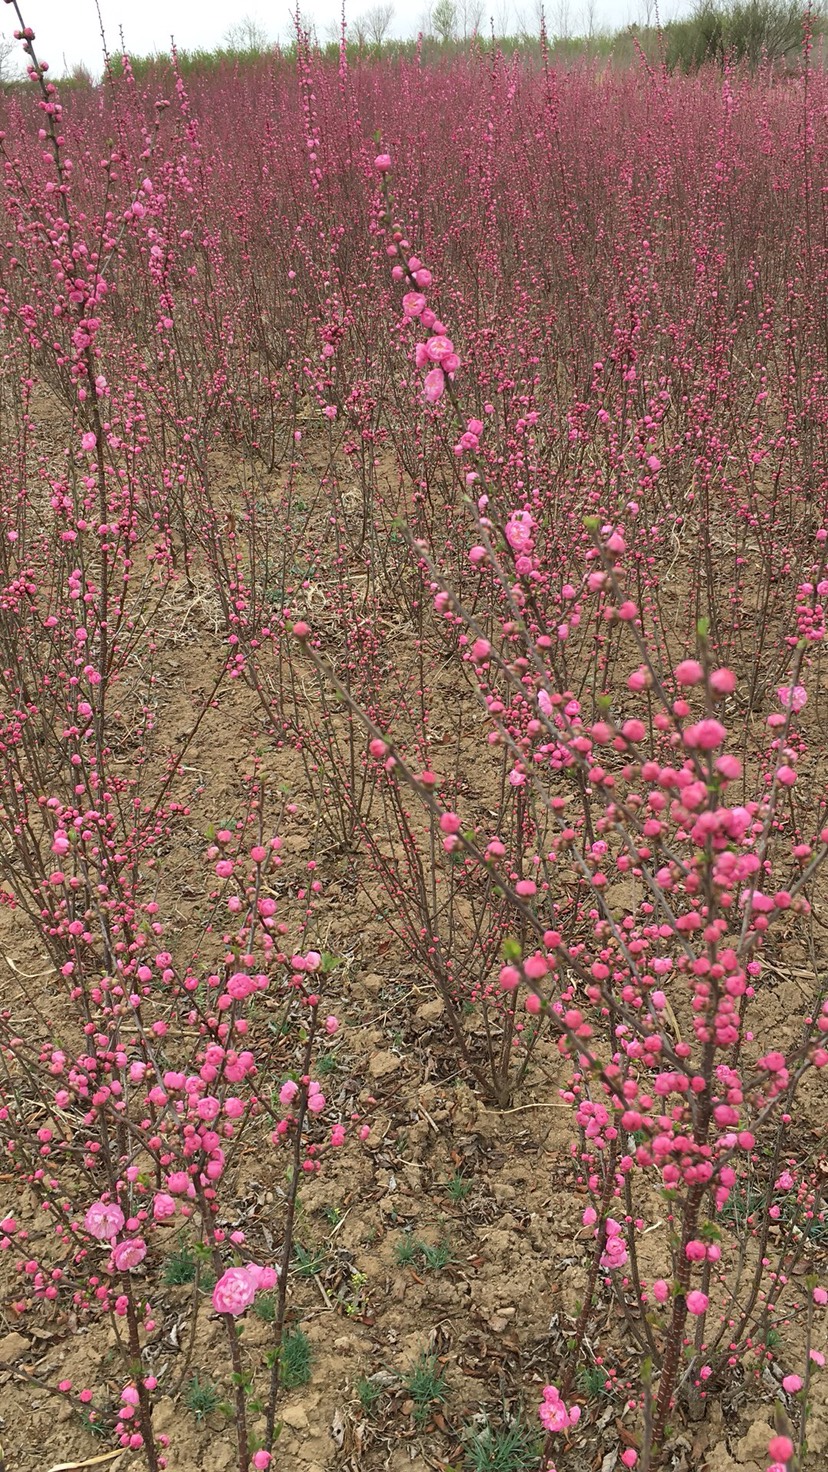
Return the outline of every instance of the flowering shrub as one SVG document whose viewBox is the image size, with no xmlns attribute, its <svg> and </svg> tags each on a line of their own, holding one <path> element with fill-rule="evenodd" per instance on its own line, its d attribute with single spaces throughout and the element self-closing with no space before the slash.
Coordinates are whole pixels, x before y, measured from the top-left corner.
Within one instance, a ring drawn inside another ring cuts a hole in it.
<svg viewBox="0 0 828 1472">
<path fill-rule="evenodd" d="M 823 1087 L 828 1019 L 819 925 L 828 813 L 820 750 L 828 513 L 824 243 L 813 203 L 826 188 L 825 77 L 809 70 L 780 88 L 765 76 L 572 73 L 474 52 L 445 68 L 326 65 L 300 31 L 293 75 L 282 57 L 245 89 L 171 71 L 140 83 L 125 57 L 100 88 L 59 96 L 18 11 L 32 89 L 3 97 L 3 169 L 0 577 L 0 875 L 4 907 L 48 967 L 49 1012 L 15 990 L 0 1011 L 0 1142 L 24 1203 L 1 1223 L 17 1314 L 114 1325 L 124 1380 L 105 1430 L 155 1470 L 165 1464 L 168 1433 L 154 1430 L 159 1277 L 175 1236 L 193 1253 L 193 1309 L 219 1318 L 239 1469 L 269 1465 L 276 1437 L 293 1239 L 302 1183 L 318 1177 L 326 1154 L 370 1133 L 345 1091 L 328 1089 L 319 1054 L 338 1033 L 324 910 L 328 864 L 348 895 L 361 883 L 384 928 L 370 964 L 393 945 L 440 995 L 456 1069 L 497 1109 L 522 1109 L 529 1079 L 570 1110 L 571 1172 L 588 1256 L 584 1296 L 539 1407 L 547 1462 L 591 1428 L 577 1377 L 610 1301 L 638 1365 L 621 1465 L 656 1468 L 681 1414 L 697 1415 L 745 1365 L 768 1366 L 770 1335 L 802 1334 L 802 1363 L 784 1363 L 772 1465 L 803 1468 L 827 1291 L 818 1280 L 825 1183 L 803 1123 Z M 227 1224 L 244 1149 L 249 1141 L 286 1179 L 269 1239 Z M 261 1400 L 241 1331 L 265 1292 L 274 1303 Z M 796 957 L 800 999 L 772 1026 L 766 1008 L 782 953 Z M 57 1389 L 92 1416 L 92 1390 L 61 1379 Z M 300 853 L 283 836 L 300 807 Z"/>
</svg>

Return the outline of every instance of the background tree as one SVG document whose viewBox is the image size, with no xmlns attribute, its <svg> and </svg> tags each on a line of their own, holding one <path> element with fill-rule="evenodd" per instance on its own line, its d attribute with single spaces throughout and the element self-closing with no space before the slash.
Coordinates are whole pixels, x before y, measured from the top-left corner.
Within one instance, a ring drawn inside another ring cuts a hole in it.
<svg viewBox="0 0 828 1472">
<path fill-rule="evenodd" d="M 248 14 L 232 24 L 224 34 L 224 45 L 229 50 L 239 52 L 261 52 L 269 49 L 270 43 L 268 34 L 263 24 L 256 18 Z"/>
<path fill-rule="evenodd" d="M 390 3 L 380 3 L 375 5 L 364 14 L 362 21 L 367 39 L 370 43 L 379 48 L 387 37 L 394 15 L 394 6 Z"/>
<path fill-rule="evenodd" d="M 454 0 L 437 0 L 432 12 L 432 22 L 433 28 L 440 41 L 445 44 L 455 37 L 457 28 L 457 7 Z"/>
</svg>

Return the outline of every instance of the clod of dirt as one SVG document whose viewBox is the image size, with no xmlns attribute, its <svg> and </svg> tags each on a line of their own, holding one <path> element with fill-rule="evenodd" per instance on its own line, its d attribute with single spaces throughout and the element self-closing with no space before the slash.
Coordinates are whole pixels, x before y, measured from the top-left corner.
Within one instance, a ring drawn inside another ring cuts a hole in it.
<svg viewBox="0 0 828 1472">
<path fill-rule="evenodd" d="M 373 1055 L 369 1064 L 369 1072 L 371 1077 L 376 1080 L 388 1077 L 398 1072 L 403 1064 L 399 1056 L 389 1051 L 380 1051 Z"/>
<path fill-rule="evenodd" d="M 299 1431 L 307 1431 L 309 1427 L 309 1419 L 304 1406 L 299 1403 L 284 1408 L 280 1415 L 281 1421 L 291 1429 Z"/>
<path fill-rule="evenodd" d="M 0 1338 L 0 1363 L 7 1364 L 13 1364 L 29 1351 L 29 1341 L 15 1331 L 13 1331 Z"/>
</svg>

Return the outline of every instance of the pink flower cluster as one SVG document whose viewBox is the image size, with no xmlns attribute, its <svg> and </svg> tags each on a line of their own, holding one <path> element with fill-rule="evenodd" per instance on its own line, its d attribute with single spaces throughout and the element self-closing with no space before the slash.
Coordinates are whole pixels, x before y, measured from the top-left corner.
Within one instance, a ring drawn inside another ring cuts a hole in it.
<svg viewBox="0 0 828 1472">
<path fill-rule="evenodd" d="M 412 289 L 406 292 L 402 300 L 404 316 L 409 321 L 419 320 L 425 330 L 430 334 L 426 341 L 417 342 L 415 352 L 416 367 L 427 370 L 423 384 L 423 394 L 427 403 L 436 404 L 444 396 L 447 379 L 451 380 L 462 364 L 447 330 L 428 303 L 426 292 L 432 284 L 432 274 L 415 254 L 407 255 L 412 247 L 400 228 L 393 227 L 391 243 L 386 247 L 389 258 L 403 258 L 403 264 L 398 259 L 392 268 L 392 279 L 396 282 L 409 282 Z M 391 167 L 391 160 L 389 154 L 379 154 L 375 160 L 375 167 L 384 180 Z M 472 421 L 467 432 L 473 440 L 476 434 L 471 428 Z"/>
<path fill-rule="evenodd" d="M 273 1267 L 261 1267 L 251 1262 L 242 1267 L 236 1266 L 227 1269 L 215 1284 L 212 1297 L 213 1307 L 218 1314 L 228 1314 L 235 1317 L 242 1315 L 252 1304 L 257 1293 L 274 1287 L 278 1279 L 278 1270 Z"/>
<path fill-rule="evenodd" d="M 113 1242 L 126 1224 L 132 1229 L 138 1225 L 138 1219 L 133 1219 L 127 1224 L 123 1211 L 116 1203 L 109 1203 L 99 1200 L 89 1207 L 84 1218 L 84 1225 L 87 1232 L 101 1242 Z M 129 1272 L 143 1261 L 147 1253 L 147 1244 L 141 1236 L 126 1237 L 112 1246 L 111 1267 L 118 1272 Z"/>
<path fill-rule="evenodd" d="M 553 1385 L 546 1385 L 543 1391 L 543 1400 L 539 1408 L 539 1416 L 542 1424 L 549 1433 L 559 1433 L 578 1423 L 581 1415 L 581 1408 L 577 1405 L 568 1408 L 561 1398 L 559 1390 Z"/>
</svg>

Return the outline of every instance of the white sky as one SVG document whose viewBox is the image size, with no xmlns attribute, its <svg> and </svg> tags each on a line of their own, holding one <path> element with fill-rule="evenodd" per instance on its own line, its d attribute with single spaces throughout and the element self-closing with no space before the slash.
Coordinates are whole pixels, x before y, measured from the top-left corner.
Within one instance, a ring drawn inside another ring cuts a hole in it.
<svg viewBox="0 0 828 1472">
<path fill-rule="evenodd" d="M 136 56 L 168 49 L 171 35 L 181 49 L 211 49 L 220 44 L 230 25 L 248 14 L 262 26 L 271 40 L 290 38 L 292 5 L 286 0 L 236 0 L 231 6 L 215 0 L 100 0 L 100 10 L 110 49 L 119 49 L 119 29 L 122 25 L 127 47 Z M 40 59 L 45 59 L 57 77 L 81 61 L 95 73 L 99 72 L 101 51 L 99 27 L 94 0 L 19 0 L 24 20 L 36 33 L 35 45 Z M 548 29 L 576 34 L 587 29 L 587 14 L 591 7 L 594 27 L 614 29 L 641 21 L 655 10 L 655 0 L 546 0 Z M 537 0 L 483 0 L 483 29 L 488 30 L 491 16 L 499 33 L 519 29 L 521 20 L 526 28 L 536 31 Z M 304 22 L 314 24 L 320 41 L 327 39 L 331 27 L 338 27 L 341 0 L 301 0 Z M 397 0 L 391 32 L 400 37 L 416 35 L 422 26 L 429 0 Z M 9 37 L 18 24 L 11 3 L 0 5 L 0 36 Z M 347 0 L 347 13 L 355 17 L 371 9 L 377 0 Z M 681 0 L 661 0 L 661 20 L 670 19 L 681 6 Z"/>
</svg>

